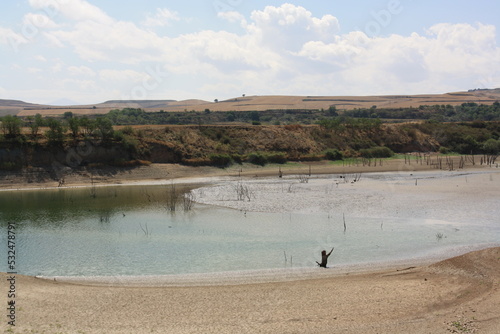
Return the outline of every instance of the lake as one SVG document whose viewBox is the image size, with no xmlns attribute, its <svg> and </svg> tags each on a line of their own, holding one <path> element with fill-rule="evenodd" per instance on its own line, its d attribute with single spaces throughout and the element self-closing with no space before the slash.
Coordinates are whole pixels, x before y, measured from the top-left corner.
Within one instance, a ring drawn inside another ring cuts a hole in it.
<svg viewBox="0 0 500 334">
<path fill-rule="evenodd" d="M 16 255 L 17 273 L 27 275 L 66 276 L 168 275 L 289 268 L 314 268 L 322 250 L 336 246 L 329 263 L 332 267 L 424 258 L 455 249 L 500 243 L 499 226 L 421 218 L 343 216 L 341 212 L 284 213 L 252 212 L 183 201 L 184 194 L 201 185 L 112 186 L 88 188 L 10 191 L 0 191 L 0 229 L 7 231 L 7 223 L 16 223 Z M 1 248 L 6 249 L 7 233 L 2 233 Z M 8 271 L 6 261 L 0 261 L 0 271 Z M 173 198 L 178 200 L 173 211 Z"/>
</svg>

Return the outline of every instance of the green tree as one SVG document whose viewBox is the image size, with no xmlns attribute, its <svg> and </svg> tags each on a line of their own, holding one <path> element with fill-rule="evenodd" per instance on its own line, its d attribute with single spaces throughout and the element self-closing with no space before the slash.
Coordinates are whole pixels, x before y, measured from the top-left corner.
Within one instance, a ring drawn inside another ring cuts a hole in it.
<svg viewBox="0 0 500 334">
<path fill-rule="evenodd" d="M 16 117 L 11 115 L 8 115 L 0 119 L 1 123 L 1 128 L 5 138 L 15 138 L 21 135 L 21 121 L 20 119 Z"/>
<path fill-rule="evenodd" d="M 108 141 L 113 138 L 113 134 L 114 134 L 111 120 L 106 117 L 101 117 L 96 120 L 96 127 L 95 132 L 97 136 L 100 136 L 103 141 Z"/>
<path fill-rule="evenodd" d="M 260 120 L 260 115 L 259 111 L 252 111 L 250 116 L 251 120 L 255 122 L 259 122 Z"/>
<path fill-rule="evenodd" d="M 29 126 L 31 130 L 31 137 L 35 140 L 37 140 L 38 136 L 39 129 L 44 125 L 44 120 L 40 114 L 38 113 L 33 117 L 35 118 L 31 118 L 30 121 Z"/>
<path fill-rule="evenodd" d="M 60 144 L 63 142 L 64 138 L 64 134 L 65 130 L 61 121 L 56 119 L 50 118 L 47 122 L 47 127 L 48 125 L 49 129 L 46 133 L 46 135 L 50 143 L 55 144 Z"/>
<path fill-rule="evenodd" d="M 69 128 L 69 129 L 71 132 L 71 134 L 75 140 L 76 140 L 79 134 L 80 124 L 80 119 L 75 117 L 72 117 L 67 120 Z"/>
<path fill-rule="evenodd" d="M 328 108 L 328 115 L 334 117 L 334 116 L 338 116 L 337 109 L 335 105 L 333 105 Z"/>
<path fill-rule="evenodd" d="M 496 155 L 500 154 L 500 140 L 496 140 L 491 138 L 492 139 L 489 139 L 483 144 L 482 149 L 484 152 L 485 153 L 491 155 Z"/>
<path fill-rule="evenodd" d="M 343 153 L 341 152 L 337 149 L 330 149 L 326 151 L 325 152 L 325 157 L 326 159 L 335 161 L 336 160 L 343 160 Z"/>
<path fill-rule="evenodd" d="M 79 120 L 80 126 L 81 127 L 83 128 L 84 134 L 86 136 L 91 136 L 94 132 L 96 128 L 96 121 L 85 116 Z"/>
</svg>

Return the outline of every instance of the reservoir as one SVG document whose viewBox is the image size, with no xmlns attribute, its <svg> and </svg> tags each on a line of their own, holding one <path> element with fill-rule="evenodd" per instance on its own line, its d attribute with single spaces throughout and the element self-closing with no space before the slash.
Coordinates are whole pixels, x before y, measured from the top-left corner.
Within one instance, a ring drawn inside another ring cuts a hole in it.
<svg viewBox="0 0 500 334">
<path fill-rule="evenodd" d="M 500 177 L 477 174 L 438 176 L 425 173 L 416 183 L 412 176 L 374 174 L 365 176 L 355 184 L 333 175 L 317 177 L 304 182 L 303 178 L 243 180 L 219 180 L 208 183 L 117 186 L 86 188 L 8 191 L 0 192 L 0 229 L 6 232 L 8 223 L 16 223 L 16 261 L 18 274 L 48 276 L 140 276 L 275 270 L 286 268 L 315 268 L 322 249 L 335 248 L 328 264 L 333 268 L 345 266 L 426 258 L 462 249 L 476 248 L 500 244 L 500 236 L 498 199 L 489 195 L 487 186 L 495 188 Z M 482 186 L 486 195 L 480 198 L 462 196 L 447 190 L 471 191 L 471 187 Z M 7 249 L 7 233 L 1 233 L 1 248 Z M 0 271 L 7 272 L 6 261 L 0 261 Z M 436 182 L 444 183 L 438 191 L 432 190 Z M 249 196 L 238 198 L 244 186 Z M 432 206 L 433 195 L 443 201 Z M 483 201 L 472 210 L 471 202 Z M 274 197 L 276 204 L 269 209 Z"/>
</svg>

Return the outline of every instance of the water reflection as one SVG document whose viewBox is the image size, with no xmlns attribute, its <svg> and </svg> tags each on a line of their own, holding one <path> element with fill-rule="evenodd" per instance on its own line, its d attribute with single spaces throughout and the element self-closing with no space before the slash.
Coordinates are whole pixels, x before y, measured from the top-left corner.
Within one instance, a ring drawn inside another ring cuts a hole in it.
<svg viewBox="0 0 500 334">
<path fill-rule="evenodd" d="M 0 192 L 0 223 L 29 221 L 33 225 L 47 225 L 59 226 L 81 220 L 93 218 L 102 223 L 109 222 L 114 215 L 123 215 L 125 211 L 145 210 L 154 207 L 159 210 L 164 209 L 168 211 L 182 210 L 184 193 L 189 191 L 194 185 L 189 186 L 183 185 L 164 185 L 160 186 L 136 187 L 126 186 L 85 188 L 40 190 L 30 191 Z"/>
</svg>

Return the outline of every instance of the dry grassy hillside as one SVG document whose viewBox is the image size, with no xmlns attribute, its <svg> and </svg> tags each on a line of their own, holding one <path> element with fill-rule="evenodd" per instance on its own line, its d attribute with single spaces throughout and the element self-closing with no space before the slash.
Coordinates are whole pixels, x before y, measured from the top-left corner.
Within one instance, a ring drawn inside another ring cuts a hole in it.
<svg viewBox="0 0 500 334">
<path fill-rule="evenodd" d="M 102 114 L 116 108 L 141 108 L 147 111 L 203 111 L 207 109 L 214 111 L 260 111 L 272 109 L 327 109 L 331 106 L 335 106 L 341 110 L 346 110 L 358 108 L 368 108 L 375 106 L 383 108 L 417 107 L 421 105 L 430 105 L 443 104 L 458 105 L 467 102 L 490 104 L 500 100 L 500 88 L 490 90 L 478 90 L 466 92 L 460 92 L 441 94 L 413 95 L 362 96 L 245 96 L 212 102 L 196 100 L 175 101 L 171 100 L 139 101 L 110 101 L 96 105 L 59 107 L 23 105 L 9 106 L 9 111 L 14 112 L 21 116 L 27 116 L 39 113 L 43 115 L 60 115 L 67 111 L 71 111 L 76 114 Z M 0 103 L 0 111 L 2 108 L 2 103 Z"/>
<path fill-rule="evenodd" d="M 430 151 L 439 146 L 435 139 L 417 130 L 408 131 L 405 127 L 391 125 L 363 130 L 358 129 L 350 131 L 338 132 L 329 130 L 316 126 L 287 125 L 285 126 L 211 126 L 147 127 L 137 131 L 134 136 L 139 139 L 137 146 L 143 153 L 140 158 L 156 162 L 177 162 L 194 165 L 210 164 L 210 154 L 226 154 L 234 157 L 239 155 L 243 160 L 250 154 L 257 152 L 280 153 L 288 160 L 315 160 L 324 158 L 324 152 L 329 149 L 339 149 L 347 156 L 355 156 L 359 154 L 356 150 L 376 146 L 386 146 L 398 151 Z"/>
</svg>

